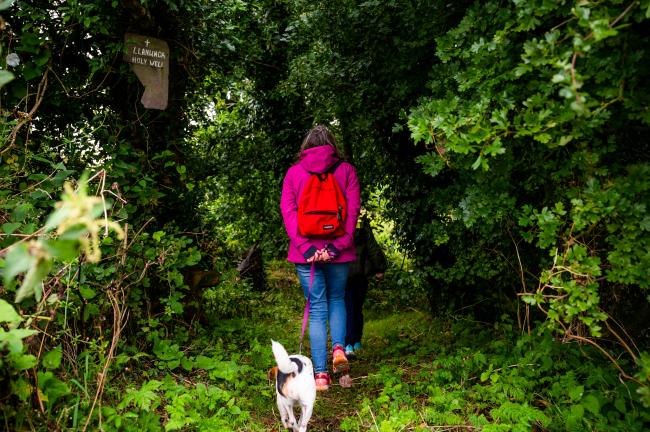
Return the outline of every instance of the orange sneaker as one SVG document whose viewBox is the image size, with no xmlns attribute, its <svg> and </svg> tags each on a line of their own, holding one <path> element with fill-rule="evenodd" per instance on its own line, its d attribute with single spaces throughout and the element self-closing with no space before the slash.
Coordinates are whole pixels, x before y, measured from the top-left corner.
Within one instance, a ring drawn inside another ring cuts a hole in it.
<svg viewBox="0 0 650 432">
<path fill-rule="evenodd" d="M 323 391 L 328 390 L 330 382 L 330 379 L 328 373 L 324 372 L 326 373 L 319 373 L 315 374 L 315 378 L 316 388 L 317 391 Z"/>
<path fill-rule="evenodd" d="M 333 364 L 333 369 L 334 373 L 349 373 L 349 364 L 343 347 L 339 345 L 336 345 L 333 350 L 332 360 Z"/>
</svg>

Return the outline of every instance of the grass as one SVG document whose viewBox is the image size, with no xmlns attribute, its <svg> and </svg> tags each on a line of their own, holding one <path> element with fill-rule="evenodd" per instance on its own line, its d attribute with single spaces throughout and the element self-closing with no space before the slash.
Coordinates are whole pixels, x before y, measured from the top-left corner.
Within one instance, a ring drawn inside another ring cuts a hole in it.
<svg viewBox="0 0 650 432">
<path fill-rule="evenodd" d="M 380 395 L 384 386 L 381 379 L 382 370 L 391 369 L 401 371 L 405 382 L 418 380 L 417 364 L 414 365 L 413 353 L 418 350 L 417 342 L 419 338 L 423 340 L 438 328 L 438 323 L 430 319 L 425 313 L 411 312 L 404 315 L 392 315 L 381 319 L 369 320 L 366 326 L 363 351 L 350 361 L 353 384 L 352 388 L 343 388 L 335 381 L 327 392 L 319 392 L 310 424 L 310 431 L 339 431 L 342 420 L 349 417 L 360 417 L 364 400 L 375 398 Z M 268 408 L 268 418 L 259 418 L 263 423 L 268 425 L 274 422 L 279 425 L 280 421 L 274 401 L 270 401 Z M 423 361 L 430 362 L 434 355 L 432 352 L 417 357 L 417 362 Z M 406 342 L 409 348 L 404 351 L 405 357 L 396 352 L 395 345 L 404 346 Z M 298 338 L 300 328 L 294 335 Z M 271 430 L 283 430 L 275 428 Z"/>
<path fill-rule="evenodd" d="M 404 361 L 393 352 L 395 344 L 402 346 L 405 341 L 416 341 L 420 338 L 424 339 L 435 323 L 426 313 L 413 311 L 399 314 L 376 309 L 367 311 L 367 318 L 364 334 L 364 351 L 351 361 L 351 375 L 354 385 L 350 388 L 342 388 L 336 380 L 327 392 L 319 392 L 310 424 L 310 431 L 339 431 L 342 420 L 349 417 L 358 417 L 364 401 L 381 393 L 382 385 L 376 378 L 381 367 L 390 367 L 401 368 L 400 363 Z M 288 351 L 297 352 L 299 342 L 304 302 L 300 288 L 292 265 L 276 261 L 266 275 L 270 290 L 265 294 L 269 308 L 281 308 L 280 314 L 267 311 L 264 321 L 255 325 L 266 328 L 266 333 L 284 344 Z M 270 399 L 267 407 L 259 407 L 255 419 L 273 431 L 283 431 L 274 399 Z M 305 336 L 305 354 L 309 356 L 309 332 Z M 369 305 L 372 301 L 371 296 L 368 301 Z"/>
<path fill-rule="evenodd" d="M 361 353 L 351 360 L 351 375 L 353 382 L 352 388 L 342 388 L 337 383 L 327 392 L 319 393 L 312 421 L 312 431 L 338 431 L 342 420 L 346 418 L 357 418 L 373 430 L 378 426 L 368 419 L 361 419 L 364 401 L 376 398 L 380 395 L 384 386 L 381 380 L 382 370 L 391 369 L 401 372 L 406 383 L 417 379 L 417 368 L 413 368 L 411 352 L 417 349 L 416 345 L 418 338 L 424 338 L 433 331 L 437 324 L 422 312 L 411 312 L 406 314 L 388 316 L 368 320 L 364 332 L 364 348 Z M 402 347 L 407 340 L 410 348 L 403 352 L 403 356 L 393 348 L 398 344 Z M 430 361 L 424 355 L 417 361 Z M 372 420 L 372 412 L 369 419 Z"/>
<path fill-rule="evenodd" d="M 432 317 L 430 313 L 381 299 L 395 294 L 390 288 L 380 286 L 371 291 L 368 300 L 362 353 L 351 361 L 352 388 L 342 388 L 336 383 L 327 391 L 318 394 L 309 431 L 457 431 L 480 430 L 487 432 L 502 431 L 553 431 L 646 430 L 650 425 L 650 410 L 644 409 L 635 393 L 634 386 L 619 380 L 615 369 L 598 354 L 584 346 L 561 344 L 546 333 L 527 336 L 518 331 L 515 324 L 503 319 L 493 323 L 477 322 L 468 317 Z M 278 295 L 288 301 L 282 320 L 272 319 L 260 324 L 272 335 L 283 335 L 288 347 L 297 347 L 304 303 L 292 268 L 285 266 L 275 270 L 270 295 Z M 265 406 L 258 406 L 256 419 L 273 431 L 283 431 L 272 396 Z"/>
<path fill-rule="evenodd" d="M 403 371 L 403 377 L 407 380 L 417 380 L 417 368 L 413 365 L 419 361 L 430 362 L 435 353 L 421 348 L 449 336 L 439 321 L 432 319 L 429 314 L 415 310 L 397 313 L 387 309 L 379 302 L 373 302 L 372 295 L 380 295 L 380 292 L 372 292 L 369 296 L 363 342 L 364 350 L 351 361 L 351 375 L 354 385 L 350 388 L 343 388 L 335 381 L 327 392 L 319 392 L 310 424 L 310 431 L 341 431 L 341 421 L 347 418 L 359 418 L 367 413 L 362 413 L 364 402 L 380 395 L 384 386 L 382 382 L 382 371 L 391 370 Z M 282 315 L 286 315 L 286 321 L 280 323 L 271 317 L 265 325 L 271 334 L 277 334 L 276 338 L 285 344 L 288 350 L 298 346 L 304 301 L 292 266 L 276 263 L 271 271 L 267 273 L 270 289 L 268 296 L 276 297 L 278 293 L 292 305 L 290 312 L 285 310 Z M 283 431 L 273 399 L 266 408 L 267 415 L 257 416 L 257 420 L 276 431 Z M 309 341 L 306 333 L 305 338 L 305 352 L 309 354 Z M 416 358 L 412 355 L 417 352 L 421 353 Z M 371 429 L 376 425 L 367 424 Z M 363 419 L 364 424 L 369 422 Z"/>
</svg>

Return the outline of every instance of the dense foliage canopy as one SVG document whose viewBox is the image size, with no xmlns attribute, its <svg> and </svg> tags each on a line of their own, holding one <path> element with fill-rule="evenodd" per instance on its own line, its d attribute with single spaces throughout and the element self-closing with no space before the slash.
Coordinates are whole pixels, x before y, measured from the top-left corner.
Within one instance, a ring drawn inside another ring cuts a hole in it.
<svg viewBox="0 0 650 432">
<path fill-rule="evenodd" d="M 469 313 L 484 322 L 510 318 L 531 337 L 537 325 L 543 334 L 592 346 L 617 368 L 622 378 L 640 389 L 634 399 L 650 407 L 650 315 L 650 142 L 650 0 L 569 1 L 565 0 L 458 1 L 246 0 L 0 0 L 0 265 L 4 281 L 0 291 L 0 415 L 5 423 L 29 424 L 29 406 L 41 413 L 36 423 L 92 429 L 105 416 L 119 418 L 129 400 L 107 412 L 100 407 L 105 388 L 118 371 L 152 352 L 161 370 L 200 368 L 205 359 L 184 357 L 182 350 L 200 326 L 262 310 L 264 301 L 235 267 L 252 245 L 258 245 L 266 262 L 284 258 L 286 241 L 278 206 L 282 178 L 307 130 L 316 123 L 328 124 L 360 174 L 364 204 L 391 250 L 395 298 L 407 306 L 427 298 L 430 313 Z M 171 48 L 168 110 L 147 110 L 141 106 L 142 87 L 123 59 L 124 34 L 131 32 L 164 39 Z M 73 421 L 57 419 L 62 406 L 76 406 Z M 170 414 L 167 430 L 182 428 L 185 423 Z M 216 405 L 232 402 L 210 393 Z M 244 414 L 229 412 L 244 423 Z"/>
</svg>

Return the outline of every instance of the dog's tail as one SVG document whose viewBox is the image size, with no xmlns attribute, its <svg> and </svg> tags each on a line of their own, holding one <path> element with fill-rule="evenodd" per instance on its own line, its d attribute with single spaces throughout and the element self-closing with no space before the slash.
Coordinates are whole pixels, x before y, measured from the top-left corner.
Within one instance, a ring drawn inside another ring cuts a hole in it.
<svg viewBox="0 0 650 432">
<path fill-rule="evenodd" d="M 290 360 L 290 358 L 287 352 L 283 346 L 279 343 L 273 340 L 272 341 L 272 349 L 279 371 L 285 374 L 290 374 L 297 371 L 298 368 L 296 364 Z"/>
</svg>

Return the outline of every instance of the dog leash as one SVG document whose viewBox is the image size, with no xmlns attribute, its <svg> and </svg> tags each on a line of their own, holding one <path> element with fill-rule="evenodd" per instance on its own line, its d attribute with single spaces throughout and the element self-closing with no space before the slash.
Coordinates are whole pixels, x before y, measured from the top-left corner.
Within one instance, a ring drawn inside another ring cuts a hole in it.
<svg viewBox="0 0 650 432">
<path fill-rule="evenodd" d="M 308 294 L 306 303 L 303 315 L 302 327 L 299 346 L 299 353 L 301 356 L 303 345 L 303 340 L 307 325 L 308 321 L 310 305 L 310 295 L 314 277 L 315 271 L 315 263 L 316 262 L 312 261 L 310 271 L 310 276 L 308 290 Z"/>
</svg>

